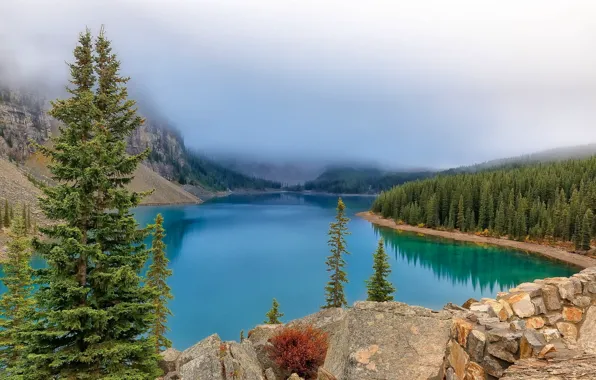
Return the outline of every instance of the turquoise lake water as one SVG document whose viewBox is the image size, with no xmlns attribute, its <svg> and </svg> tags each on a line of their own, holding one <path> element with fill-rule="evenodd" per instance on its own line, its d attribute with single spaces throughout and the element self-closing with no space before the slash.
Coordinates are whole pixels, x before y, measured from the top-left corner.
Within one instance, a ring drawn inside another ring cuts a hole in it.
<svg viewBox="0 0 596 380">
<path fill-rule="evenodd" d="M 334 219 L 337 197 L 332 196 L 283 193 L 262 195 L 236 195 L 211 201 L 201 205 L 138 208 L 136 214 L 140 223 L 149 223 L 159 211 L 165 218 L 167 251 L 173 272 L 170 282 L 175 299 L 169 305 L 174 314 L 170 321 L 171 330 L 169 336 L 176 348 L 184 349 L 216 331 L 224 340 L 239 339 L 240 329 L 246 332 L 263 321 L 274 296 L 278 300 L 286 321 L 316 312 L 324 302 L 324 287 L 328 277 L 324 263 L 328 254 L 327 235 L 329 224 Z M 397 289 L 396 300 L 440 310 L 447 302 L 461 304 L 469 298 L 490 297 L 519 283 L 549 276 L 570 276 L 577 269 L 530 254 L 502 249 L 429 238 L 376 227 L 353 214 L 369 209 L 374 197 L 344 197 L 351 219 L 349 226 L 347 269 L 349 281 L 346 287 L 348 303 L 366 299 L 365 280 L 371 275 L 372 255 L 380 235 L 385 239 L 392 267 L 391 279 Z"/>
<path fill-rule="evenodd" d="M 316 312 L 324 302 L 324 287 L 328 277 L 324 263 L 328 254 L 327 235 L 329 224 L 334 219 L 337 197 L 332 196 L 283 193 L 260 195 L 237 195 L 213 200 L 201 205 L 141 207 L 135 211 L 140 224 L 150 223 L 159 212 L 165 219 L 167 252 L 174 273 L 169 281 L 175 298 L 169 303 L 174 316 L 169 319 L 169 337 L 177 349 L 184 349 L 216 331 L 224 340 L 238 340 L 240 331 L 246 331 L 263 321 L 274 296 L 278 300 L 286 321 Z M 385 239 L 392 266 L 391 279 L 397 289 L 395 300 L 440 310 L 449 301 L 460 305 L 469 298 L 490 297 L 519 283 L 549 276 L 569 276 L 578 269 L 541 258 L 540 256 L 503 249 L 429 238 L 376 227 L 353 214 L 369 209 L 374 197 L 344 197 L 351 219 L 349 225 L 347 271 L 349 282 L 346 286 L 348 303 L 366 299 L 365 280 L 371 275 L 372 255 L 380 236 Z M 34 266 L 42 265 L 37 258 Z"/>
</svg>

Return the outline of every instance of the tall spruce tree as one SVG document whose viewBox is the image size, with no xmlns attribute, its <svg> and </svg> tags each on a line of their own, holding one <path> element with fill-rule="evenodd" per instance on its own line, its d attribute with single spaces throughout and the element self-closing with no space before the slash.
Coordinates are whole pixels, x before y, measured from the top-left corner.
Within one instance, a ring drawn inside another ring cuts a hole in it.
<svg viewBox="0 0 596 380">
<path fill-rule="evenodd" d="M 22 218 L 17 217 L 13 222 L 10 234 L 11 239 L 8 243 L 7 260 L 3 265 L 4 276 L 2 280 L 6 288 L 0 300 L 0 349 L 0 375 L 1 379 L 23 380 L 28 379 L 27 367 L 25 358 L 26 352 L 26 344 L 23 336 L 30 328 L 31 318 L 34 306 L 34 301 L 32 295 L 32 270 L 30 266 L 31 248 L 31 242 L 27 235 L 25 224 Z"/>
<path fill-rule="evenodd" d="M 36 327 L 29 337 L 30 379 L 154 379 L 158 374 L 155 341 L 149 333 L 154 320 L 153 290 L 142 285 L 141 271 L 147 260 L 149 252 L 142 243 L 147 234 L 147 230 L 140 230 L 130 210 L 139 204 L 143 194 L 131 192 L 125 188 L 138 164 L 147 156 L 147 152 L 131 156 L 126 153 L 126 138 L 144 122 L 136 113 L 134 102 L 128 99 L 125 85 L 128 79 L 119 76 L 119 63 L 102 31 L 95 42 L 95 54 L 91 35 L 88 30 L 80 35 L 70 70 L 69 98 L 52 102 L 51 116 L 64 123 L 51 147 L 36 146 L 51 161 L 49 168 L 56 185 L 42 187 L 45 197 L 40 198 L 40 205 L 47 218 L 55 223 L 41 230 L 48 239 L 34 241 L 34 246 L 47 263 L 47 268 L 38 271 L 39 288 L 37 292 Z"/>
<path fill-rule="evenodd" d="M 460 195 L 460 197 L 458 203 L 457 225 L 457 228 L 461 231 L 465 231 L 466 223 L 465 219 L 464 204 L 464 200 L 463 195 Z"/>
<path fill-rule="evenodd" d="M 284 314 L 279 311 L 279 305 L 278 301 L 274 298 L 273 297 L 272 303 L 272 307 L 266 314 L 267 319 L 263 322 L 266 324 L 279 324 L 282 322 L 278 319 L 284 316 Z"/>
<path fill-rule="evenodd" d="M 340 197 L 337 206 L 337 212 L 335 222 L 330 223 L 330 229 L 328 233 L 329 238 L 328 243 L 330 247 L 331 254 L 327 259 L 326 263 L 327 267 L 327 272 L 330 272 L 330 280 L 325 287 L 326 295 L 326 303 L 322 308 L 330 308 L 347 306 L 347 303 L 344 292 L 344 283 L 348 282 L 344 268 L 346 263 L 343 257 L 344 254 L 349 254 L 346 248 L 345 236 L 349 234 L 347 227 L 349 220 L 345 215 L 345 205 Z"/>
<path fill-rule="evenodd" d="M 382 238 L 379 240 L 377 249 L 373 256 L 373 273 L 368 281 L 367 280 L 368 301 L 384 302 L 385 301 L 391 301 L 395 298 L 391 295 L 395 292 L 395 288 L 392 283 L 387 279 L 391 271 L 389 262 L 389 258 L 384 248 L 384 244 Z"/>
<path fill-rule="evenodd" d="M 153 301 L 155 309 L 155 319 L 152 329 L 152 334 L 155 339 L 158 353 L 163 348 L 167 348 L 171 347 L 171 341 L 165 337 L 165 333 L 169 330 L 167 326 L 167 320 L 172 314 L 167 305 L 168 301 L 173 299 L 170 288 L 167 283 L 167 279 L 171 276 L 172 270 L 167 268 L 169 261 L 166 256 L 165 251 L 165 245 L 163 241 L 165 234 L 163 226 L 163 218 L 161 214 L 158 214 L 153 225 L 152 256 L 152 262 L 148 270 L 146 283 L 155 293 Z"/>
</svg>

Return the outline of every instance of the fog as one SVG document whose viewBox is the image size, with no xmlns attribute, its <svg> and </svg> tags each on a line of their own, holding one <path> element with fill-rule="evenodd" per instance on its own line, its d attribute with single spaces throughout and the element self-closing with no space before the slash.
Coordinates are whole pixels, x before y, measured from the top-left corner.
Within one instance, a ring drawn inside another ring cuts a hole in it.
<svg viewBox="0 0 596 380">
<path fill-rule="evenodd" d="M 393 167 L 450 167 L 562 146 L 588 143 L 596 140 L 596 2 L 573 0 L 479 1 L 341 0 L 241 0 L 151 1 L 3 0 L 0 4 L 0 80 L 11 85 L 26 83 L 57 95 L 67 79 L 67 66 L 79 32 L 89 27 L 95 34 L 103 23 L 121 61 L 124 74 L 132 76 L 131 93 L 153 105 L 151 110 L 170 120 L 182 132 L 187 145 L 212 155 L 223 153 L 266 160 L 341 160 L 374 162 Z"/>
</svg>

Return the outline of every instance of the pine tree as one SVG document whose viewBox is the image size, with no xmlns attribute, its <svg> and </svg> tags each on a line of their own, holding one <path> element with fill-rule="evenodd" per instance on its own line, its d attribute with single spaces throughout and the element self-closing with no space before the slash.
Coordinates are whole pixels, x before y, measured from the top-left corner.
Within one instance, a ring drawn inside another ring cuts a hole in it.
<svg viewBox="0 0 596 380">
<path fill-rule="evenodd" d="M 501 197 L 498 203 L 495 219 L 495 224 L 494 228 L 496 235 L 500 236 L 504 234 L 505 232 L 505 225 L 506 221 L 505 212 L 505 207 L 504 202 L 502 197 Z"/>
<path fill-rule="evenodd" d="M 147 156 L 147 152 L 131 156 L 126 153 L 126 138 L 144 122 L 136 113 L 133 101 L 128 100 L 125 85 L 128 79 L 119 76 L 119 63 L 102 31 L 95 43 L 95 55 L 90 31 L 82 33 L 74 53 L 75 62 L 69 65 L 71 77 L 70 98 L 52 102 L 51 116 L 63 123 L 60 133 L 49 147 L 37 145 L 37 149 L 52 160 L 49 167 L 56 186 L 42 186 L 44 196 L 39 200 L 43 213 L 54 223 L 42 230 L 47 239 L 33 241 L 35 248 L 46 261 L 47 268 L 38 271 L 39 285 L 35 318 L 36 329 L 28 336 L 30 368 L 29 379 L 152 379 L 158 376 L 156 343 L 149 333 L 154 320 L 153 290 L 142 285 L 141 273 L 150 253 L 142 243 L 147 234 L 147 230 L 140 230 L 130 209 L 138 205 L 144 194 L 133 193 L 126 189 L 138 164 Z M 100 83 L 96 87 L 96 73 Z"/>
<path fill-rule="evenodd" d="M 458 206 L 457 223 L 457 227 L 461 230 L 459 231 L 464 231 L 466 225 L 464 209 L 464 200 L 463 195 L 460 195 Z"/>
<path fill-rule="evenodd" d="M 367 300 L 379 302 L 391 301 L 395 298 L 391 295 L 395 292 L 395 288 L 392 283 L 388 279 L 388 277 L 391 272 L 388 255 L 385 252 L 383 240 L 379 239 L 377 250 L 373 255 L 373 269 L 374 271 L 370 278 L 367 282 L 368 296 Z"/>
<path fill-rule="evenodd" d="M 591 245 L 591 236 L 593 217 L 593 213 L 589 208 L 585 213 L 583 218 L 581 232 L 581 249 L 586 251 L 590 249 Z"/>
<path fill-rule="evenodd" d="M 245 340 L 244 331 L 245 330 L 241 330 L 240 333 L 240 343 L 241 343 Z"/>
<path fill-rule="evenodd" d="M 153 225 L 152 256 L 153 260 L 148 270 L 146 285 L 155 291 L 154 301 L 155 311 L 155 318 L 151 334 L 155 337 L 157 353 L 163 349 L 171 347 L 171 341 L 165 337 L 165 333 L 169 330 L 167 326 L 167 318 L 172 314 L 167 306 L 167 302 L 173 298 L 170 288 L 167 283 L 167 279 L 171 276 L 172 270 L 168 269 L 168 260 L 165 253 L 165 245 L 163 241 L 165 235 L 163 225 L 163 218 L 161 214 L 158 214 Z"/>
<path fill-rule="evenodd" d="M 6 287 L 6 291 L 0 300 L 0 341 L 0 370 L 3 379 L 23 380 L 27 379 L 26 372 L 26 346 L 22 335 L 30 329 L 31 318 L 34 305 L 32 295 L 32 270 L 29 263 L 31 255 L 31 241 L 27 237 L 24 221 L 19 217 L 14 220 L 10 234 L 11 239 L 8 245 L 7 260 L 3 265 L 4 276 L 2 281 Z"/>
<path fill-rule="evenodd" d="M 4 206 L 4 223 L 3 223 L 5 227 L 9 227 L 10 225 L 10 209 L 9 204 L 7 199 L 5 199 Z"/>
<path fill-rule="evenodd" d="M 25 230 L 27 230 L 27 214 L 26 205 L 23 203 L 22 207 L 21 218 L 23 221 L 23 225 L 24 223 Z"/>
<path fill-rule="evenodd" d="M 328 233 L 329 239 L 328 243 L 331 248 L 331 254 L 327 259 L 326 263 L 327 267 L 327 271 L 331 273 L 330 280 L 325 287 L 326 293 L 326 303 L 322 308 L 330 308 L 347 306 L 347 302 L 345 297 L 343 284 L 348 282 L 346 273 L 343 269 L 345 266 L 345 261 L 343 255 L 349 253 L 346 248 L 345 236 L 349 234 L 347 227 L 349 220 L 345 215 L 345 206 L 341 198 L 338 199 L 336 221 L 330 224 L 330 229 Z"/>
<path fill-rule="evenodd" d="M 272 303 L 272 307 L 266 314 L 267 319 L 263 322 L 266 324 L 279 324 L 281 323 L 279 319 L 280 318 L 284 316 L 284 314 L 279 312 L 279 304 L 275 298 L 273 298 Z"/>
</svg>

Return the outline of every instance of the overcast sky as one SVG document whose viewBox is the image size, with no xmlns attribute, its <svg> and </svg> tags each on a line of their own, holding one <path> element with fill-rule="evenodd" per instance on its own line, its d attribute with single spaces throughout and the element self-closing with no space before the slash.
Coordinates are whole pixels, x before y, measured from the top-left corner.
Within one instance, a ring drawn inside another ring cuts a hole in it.
<svg viewBox="0 0 596 380">
<path fill-rule="evenodd" d="M 133 87 L 149 97 L 159 112 L 183 131 L 187 145 L 209 152 L 221 150 L 259 157 L 370 160 L 397 167 L 449 167 L 561 146 L 596 142 L 596 0 L 547 0 L 385 0 L 120 0 L 86 1 L 74 0 L 1 0 L 0 5 L 0 74 L 4 80 L 43 79 L 49 87 L 65 82 L 67 71 L 64 61 L 69 60 L 79 32 L 87 26 L 95 33 L 103 23 L 123 64 L 124 73 L 133 77 Z"/>
</svg>

